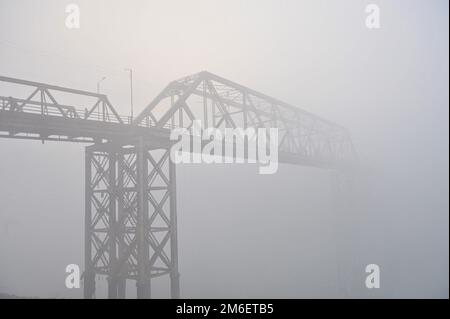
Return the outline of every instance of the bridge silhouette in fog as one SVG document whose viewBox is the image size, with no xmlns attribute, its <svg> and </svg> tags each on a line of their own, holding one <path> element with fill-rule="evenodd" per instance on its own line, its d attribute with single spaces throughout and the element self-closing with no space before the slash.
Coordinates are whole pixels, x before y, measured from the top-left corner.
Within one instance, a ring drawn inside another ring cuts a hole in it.
<svg viewBox="0 0 450 319">
<path fill-rule="evenodd" d="M 279 163 L 310 166 L 347 173 L 356 162 L 356 156 L 349 133 L 345 128 L 306 111 L 205 71 L 172 82 L 135 118 L 119 115 L 106 95 L 41 83 L 0 76 L 0 84 L 14 93 L 0 97 L 0 138 L 83 143 L 85 147 L 85 267 L 83 275 L 85 298 L 95 298 L 95 279 L 97 275 L 108 276 L 108 298 L 125 298 L 127 280 L 135 280 L 138 298 L 150 298 L 151 278 L 168 275 L 170 279 L 171 298 L 180 298 L 177 237 L 176 170 L 174 163 L 170 161 L 170 148 L 173 143 L 169 138 L 172 128 L 190 128 L 196 120 L 201 120 L 205 126 L 219 129 L 232 128 L 278 128 Z"/>
</svg>

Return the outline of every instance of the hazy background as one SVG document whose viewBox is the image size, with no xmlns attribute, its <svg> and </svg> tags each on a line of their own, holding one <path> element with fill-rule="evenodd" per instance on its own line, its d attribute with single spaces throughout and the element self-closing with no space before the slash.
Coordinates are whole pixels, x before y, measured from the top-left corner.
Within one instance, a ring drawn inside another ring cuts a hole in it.
<svg viewBox="0 0 450 319">
<path fill-rule="evenodd" d="M 129 114 L 128 75 L 123 68 L 133 68 L 135 75 L 135 104 L 137 114 L 170 81 L 189 74 L 207 70 L 288 102 L 350 128 L 362 164 L 352 214 L 336 216 L 329 172 L 310 168 L 281 165 L 276 175 L 257 175 L 257 166 L 228 165 L 224 166 L 183 165 L 178 167 L 179 257 L 182 297 L 430 297 L 449 298 L 448 110 L 448 1 L 375 0 L 371 1 L 264 1 L 258 0 L 236 1 L 112 1 L 0 0 L 0 75 L 8 76 L 94 91 L 98 80 L 106 76 L 100 87 L 121 114 Z M 25 296 L 56 297 L 82 297 L 82 290 L 66 290 L 64 267 L 71 262 L 83 265 L 84 153 L 83 145 L 0 140 L 0 292 Z M 371 262 L 381 266 L 381 289 L 368 291 L 364 285 L 364 267 Z M 82 28 L 69 30 L 65 26 L 65 6 L 71 2 L 80 4 Z M 381 10 L 381 29 L 371 30 L 365 27 L 365 5 L 377 3 Z M 337 274 L 338 262 L 351 264 L 354 270 L 349 279 Z M 346 247 L 337 249 L 336 231 L 348 234 Z M 152 292 L 156 296 L 167 296 L 167 288 L 158 282 Z M 338 286 L 339 280 L 348 281 L 352 291 L 345 293 Z"/>
</svg>

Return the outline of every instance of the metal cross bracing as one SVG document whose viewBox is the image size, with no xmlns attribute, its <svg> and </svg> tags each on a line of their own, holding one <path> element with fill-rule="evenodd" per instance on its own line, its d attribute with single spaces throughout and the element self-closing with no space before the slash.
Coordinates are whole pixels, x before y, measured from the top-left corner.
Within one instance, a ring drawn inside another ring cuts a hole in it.
<svg viewBox="0 0 450 319">
<path fill-rule="evenodd" d="M 174 299 L 180 297 L 178 266 L 176 208 L 176 172 L 174 164 L 169 160 L 170 132 L 173 127 L 189 128 L 195 120 L 202 120 L 205 127 L 224 128 L 228 127 L 255 128 L 277 127 L 279 131 L 279 161 L 299 165 L 307 165 L 345 172 L 357 161 L 350 137 L 346 129 L 312 114 L 240 85 L 207 72 L 202 72 L 170 83 L 135 120 L 120 116 L 105 95 L 40 83 L 0 76 L 0 84 L 6 84 L 14 94 L 0 95 L 0 138 L 7 138 L 88 143 L 85 153 L 85 270 L 83 274 L 85 298 L 94 298 L 96 294 L 95 278 L 99 275 L 108 276 L 108 298 L 124 298 L 126 294 L 126 282 L 132 280 L 136 282 L 137 298 L 150 298 L 151 278 L 169 275 L 171 295 Z M 25 89 L 20 97 L 16 86 Z M 84 101 L 78 102 L 69 97 L 81 97 Z"/>
<path fill-rule="evenodd" d="M 171 297 L 179 298 L 179 280 L 177 258 L 176 197 L 175 166 L 169 159 L 169 149 L 153 148 L 145 143 L 141 138 L 135 145 L 93 145 L 86 148 L 86 166 L 85 263 L 84 298 L 93 298 L 95 291 L 95 274 L 108 275 L 108 298 L 124 298 L 126 279 L 136 280 L 138 298 L 150 298 L 150 279 L 169 274 L 171 283 Z"/>
</svg>

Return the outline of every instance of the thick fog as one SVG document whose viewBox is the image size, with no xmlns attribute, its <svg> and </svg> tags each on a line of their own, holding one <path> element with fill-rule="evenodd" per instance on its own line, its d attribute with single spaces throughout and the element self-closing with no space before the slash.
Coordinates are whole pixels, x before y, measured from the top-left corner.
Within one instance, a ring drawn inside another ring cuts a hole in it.
<svg viewBox="0 0 450 319">
<path fill-rule="evenodd" d="M 140 112 L 170 81 L 205 70 L 275 97 L 345 126 L 351 133 L 360 161 L 353 191 L 345 210 L 337 208 L 332 172 L 315 168 L 282 164 L 275 175 L 259 175 L 256 165 L 178 165 L 177 173 L 179 261 L 182 297 L 215 298 L 276 297 L 449 298 L 449 251 L 448 150 L 449 144 L 448 43 L 448 1 L 373 0 L 331 1 L 314 0 L 302 1 L 143 1 L 70 1 L 80 5 L 80 29 L 68 29 L 65 25 L 67 1 L 47 0 L 0 0 L 0 75 L 92 91 L 96 91 L 98 81 L 104 77 L 100 87 L 120 114 L 129 114 L 130 94 L 127 68 L 133 68 L 135 114 Z M 64 284 L 66 265 L 74 263 L 84 267 L 84 145 L 64 143 L 0 139 L 0 293 L 22 296 L 82 298 L 82 289 L 67 289 Z M 381 288 L 368 290 L 365 285 L 365 266 L 373 263 L 381 267 Z M 365 8 L 371 2 L 380 7 L 380 29 L 367 29 Z M 151 284 L 153 297 L 167 297 L 167 282 L 158 280 Z M 16 94 L 0 87 L 0 96 Z M 135 293 L 134 282 L 128 282 L 129 293 Z M 106 287 L 106 279 L 98 280 L 99 289 Z"/>
</svg>

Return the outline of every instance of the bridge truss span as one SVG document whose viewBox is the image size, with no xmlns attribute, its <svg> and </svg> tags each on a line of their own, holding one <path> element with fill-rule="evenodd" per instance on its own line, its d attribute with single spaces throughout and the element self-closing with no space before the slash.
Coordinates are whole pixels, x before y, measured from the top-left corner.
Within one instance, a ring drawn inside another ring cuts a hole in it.
<svg viewBox="0 0 450 319">
<path fill-rule="evenodd" d="M 279 134 L 279 142 L 280 162 L 288 162 L 296 164 L 335 168 L 352 166 L 355 162 L 356 156 L 350 136 L 347 130 L 339 125 L 296 107 L 208 72 L 204 71 L 170 83 L 147 107 L 134 121 L 134 125 L 162 127 L 167 126 L 189 128 L 195 120 L 201 120 L 204 127 L 212 127 L 220 129 L 231 128 L 278 128 Z"/>
</svg>

